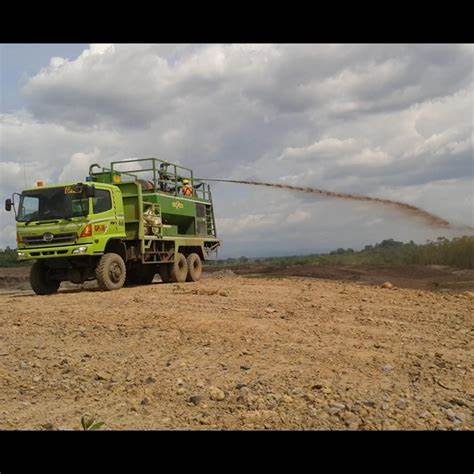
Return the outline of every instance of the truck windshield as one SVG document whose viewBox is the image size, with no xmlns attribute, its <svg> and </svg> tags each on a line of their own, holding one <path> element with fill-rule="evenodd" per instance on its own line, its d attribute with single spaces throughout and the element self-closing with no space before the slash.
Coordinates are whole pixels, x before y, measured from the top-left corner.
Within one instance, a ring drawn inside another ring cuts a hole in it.
<svg viewBox="0 0 474 474">
<path fill-rule="evenodd" d="M 22 222 L 38 221 L 56 219 L 69 219 L 73 217 L 86 216 L 89 212 L 89 201 L 84 195 L 81 189 L 78 193 L 74 186 L 66 186 L 66 187 L 32 190 L 34 191 L 26 191 L 21 194 L 17 219 L 17 221 Z"/>
</svg>

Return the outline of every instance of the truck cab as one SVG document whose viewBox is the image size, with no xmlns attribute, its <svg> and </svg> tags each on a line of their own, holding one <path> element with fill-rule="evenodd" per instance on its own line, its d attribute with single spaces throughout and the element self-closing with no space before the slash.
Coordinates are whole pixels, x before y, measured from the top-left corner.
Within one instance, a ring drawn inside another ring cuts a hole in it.
<svg viewBox="0 0 474 474">
<path fill-rule="evenodd" d="M 60 256 L 64 257 L 102 254 L 109 239 L 125 237 L 125 229 L 122 198 L 120 189 L 112 185 L 80 182 L 72 184 L 63 184 L 51 186 L 41 186 L 23 191 L 18 197 L 17 230 L 18 258 L 22 260 L 51 258 L 51 256 Z"/>
<path fill-rule="evenodd" d="M 17 254 L 19 260 L 34 260 L 30 275 L 31 286 L 37 294 L 51 294 L 57 291 L 62 281 L 77 283 L 97 279 L 100 288 L 104 290 L 120 289 L 124 284 L 148 284 L 158 272 L 164 282 L 197 281 L 202 273 L 202 261 L 216 251 L 220 244 L 216 234 L 210 187 L 205 183 L 195 183 L 191 173 L 191 180 L 182 178 L 179 166 L 154 158 L 112 163 L 110 168 L 94 171 L 98 165 L 92 165 L 85 181 L 44 186 L 40 181 L 35 188 L 27 189 L 5 201 L 6 211 L 14 209 L 17 223 Z M 137 163 L 137 170 L 119 171 L 119 164 Z M 188 188 L 182 195 L 183 181 Z M 148 169 L 143 163 L 152 163 Z M 201 187 L 201 196 L 196 190 Z"/>
</svg>

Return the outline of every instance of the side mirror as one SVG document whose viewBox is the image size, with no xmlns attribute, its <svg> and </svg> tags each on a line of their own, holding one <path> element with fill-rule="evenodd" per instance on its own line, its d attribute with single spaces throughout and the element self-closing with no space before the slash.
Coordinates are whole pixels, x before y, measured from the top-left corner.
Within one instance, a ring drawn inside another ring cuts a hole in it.
<svg viewBox="0 0 474 474">
<path fill-rule="evenodd" d="M 84 193 L 86 198 L 91 198 L 95 197 L 95 187 L 93 186 L 85 186 Z"/>
<path fill-rule="evenodd" d="M 12 208 L 12 200 L 10 199 L 6 199 L 5 204 L 5 210 L 8 212 L 10 212 Z"/>
</svg>

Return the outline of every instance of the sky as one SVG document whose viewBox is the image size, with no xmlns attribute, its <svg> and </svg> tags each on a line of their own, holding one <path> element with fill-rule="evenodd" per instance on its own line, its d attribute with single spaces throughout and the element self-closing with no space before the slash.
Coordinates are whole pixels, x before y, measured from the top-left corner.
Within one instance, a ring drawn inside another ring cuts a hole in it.
<svg viewBox="0 0 474 474">
<path fill-rule="evenodd" d="M 291 255 L 328 251 L 340 247 L 360 248 L 387 238 L 421 243 L 439 236 L 453 237 L 470 233 L 462 226 L 474 226 L 473 93 L 474 45 L 281 44 L 91 44 L 5 44 L 0 46 L 0 196 L 2 200 L 41 179 L 48 183 L 83 179 L 91 162 L 106 165 L 111 161 L 136 157 L 154 156 L 189 167 L 200 177 L 261 180 L 392 199 L 415 205 L 455 223 L 458 228 L 450 230 L 432 228 L 393 209 L 366 203 L 352 203 L 281 190 L 220 183 L 212 185 L 218 234 L 223 242 L 220 257 Z M 0 209 L 0 247 L 15 245 L 15 223 L 13 214 L 4 212 Z"/>
</svg>

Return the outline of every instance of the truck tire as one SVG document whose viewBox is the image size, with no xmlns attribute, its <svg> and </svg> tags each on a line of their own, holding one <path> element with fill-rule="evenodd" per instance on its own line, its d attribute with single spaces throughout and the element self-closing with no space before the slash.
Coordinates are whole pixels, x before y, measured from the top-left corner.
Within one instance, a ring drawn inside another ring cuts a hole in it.
<svg viewBox="0 0 474 474">
<path fill-rule="evenodd" d="M 171 281 L 171 277 L 170 272 L 171 274 L 171 268 L 172 264 L 168 263 L 161 263 L 163 264 L 159 264 L 159 273 L 163 283 L 168 283 Z"/>
<path fill-rule="evenodd" d="M 48 270 L 47 266 L 42 262 L 36 261 L 31 268 L 30 273 L 30 283 L 33 290 L 37 295 L 47 295 L 56 293 L 60 285 L 60 281 L 49 278 Z"/>
<path fill-rule="evenodd" d="M 197 281 L 200 279 L 202 272 L 202 264 L 201 259 L 199 255 L 195 253 L 191 253 L 187 258 L 188 271 L 187 272 L 186 281 L 190 282 L 191 281 Z"/>
<path fill-rule="evenodd" d="M 175 257 L 175 261 L 173 263 L 171 267 L 170 276 L 170 282 L 185 282 L 187 274 L 188 269 L 186 257 L 182 254 L 178 252 Z"/>
<path fill-rule="evenodd" d="M 99 289 L 107 291 L 114 290 L 122 288 L 126 279 L 126 269 L 125 264 L 121 256 L 115 253 L 105 253 L 100 259 L 95 271 Z"/>
</svg>

